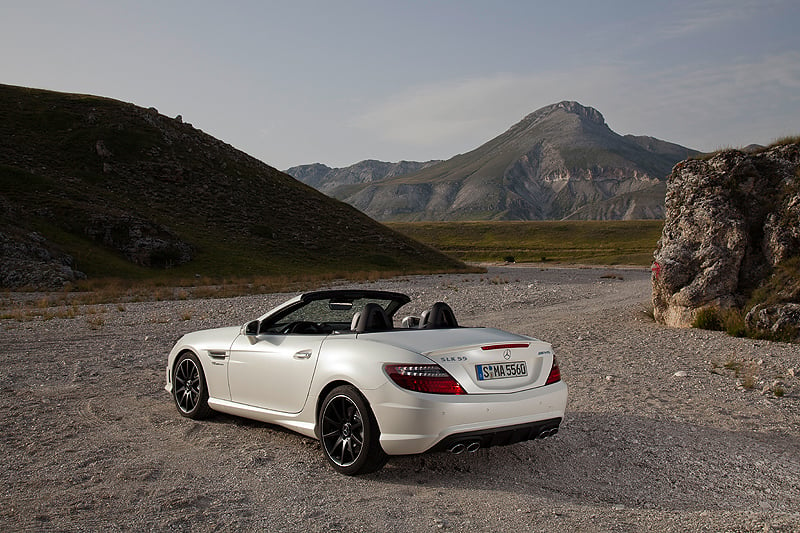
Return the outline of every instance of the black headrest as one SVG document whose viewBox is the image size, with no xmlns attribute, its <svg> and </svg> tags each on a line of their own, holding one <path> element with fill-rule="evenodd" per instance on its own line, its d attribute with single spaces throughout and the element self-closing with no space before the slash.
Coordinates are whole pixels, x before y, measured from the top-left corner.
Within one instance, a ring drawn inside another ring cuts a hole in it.
<svg viewBox="0 0 800 533">
<path fill-rule="evenodd" d="M 360 333 L 378 331 L 386 331 L 392 329 L 392 323 L 383 308 L 379 305 L 375 303 L 369 303 L 364 306 L 355 328 L 356 333 Z"/>
<path fill-rule="evenodd" d="M 431 307 L 430 311 L 425 318 L 425 322 L 420 326 L 425 329 L 450 328 L 458 327 L 458 323 L 452 310 L 449 305 L 443 302 L 437 302 Z"/>
</svg>

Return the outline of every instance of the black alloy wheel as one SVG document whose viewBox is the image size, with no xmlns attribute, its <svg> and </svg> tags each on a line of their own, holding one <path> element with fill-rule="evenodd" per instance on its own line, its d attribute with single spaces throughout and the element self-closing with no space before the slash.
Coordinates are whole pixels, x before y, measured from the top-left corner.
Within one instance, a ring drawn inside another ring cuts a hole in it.
<svg viewBox="0 0 800 533">
<path fill-rule="evenodd" d="M 200 362 L 192 352 L 186 352 L 179 357 L 174 367 L 173 378 L 173 396 L 177 407 L 181 415 L 193 419 L 201 419 L 206 417 L 210 411 L 208 404 L 208 392 L 204 374 Z"/>
<path fill-rule="evenodd" d="M 354 387 L 348 386 L 341 386 L 332 390 L 327 396 L 320 411 L 319 420 L 320 435 L 324 455 L 331 465 L 339 472 L 348 475 L 368 473 L 380 469 L 388 459 L 379 442 L 379 431 L 373 415 L 366 402 Z"/>
</svg>

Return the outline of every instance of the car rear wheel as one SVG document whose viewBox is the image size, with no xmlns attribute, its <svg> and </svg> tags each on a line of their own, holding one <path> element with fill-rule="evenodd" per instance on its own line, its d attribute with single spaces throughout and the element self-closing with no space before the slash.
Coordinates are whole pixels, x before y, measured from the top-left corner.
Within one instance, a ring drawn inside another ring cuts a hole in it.
<svg viewBox="0 0 800 533">
<path fill-rule="evenodd" d="M 373 472 L 382 468 L 388 459 L 379 442 L 379 430 L 374 416 L 366 402 L 358 391 L 353 386 L 341 386 L 334 389 L 326 396 L 319 414 L 318 426 L 324 455 L 335 470 L 348 476 Z"/>
<path fill-rule="evenodd" d="M 182 416 L 194 419 L 201 419 L 207 417 L 211 410 L 208 404 L 208 391 L 203 369 L 196 355 L 190 352 L 184 352 L 176 361 L 173 372 L 173 395 L 177 408 Z"/>
</svg>

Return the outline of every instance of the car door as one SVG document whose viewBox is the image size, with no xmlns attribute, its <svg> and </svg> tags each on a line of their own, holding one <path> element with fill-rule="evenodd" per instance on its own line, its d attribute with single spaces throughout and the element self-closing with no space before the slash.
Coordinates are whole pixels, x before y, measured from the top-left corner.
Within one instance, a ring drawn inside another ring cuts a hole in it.
<svg viewBox="0 0 800 533">
<path fill-rule="evenodd" d="M 228 369 L 228 379 L 232 401 L 261 408 L 290 413 L 296 413 L 302 410 L 307 398 L 322 343 L 327 334 L 293 334 L 260 334 L 256 336 L 239 335 L 231 347 Z"/>
</svg>

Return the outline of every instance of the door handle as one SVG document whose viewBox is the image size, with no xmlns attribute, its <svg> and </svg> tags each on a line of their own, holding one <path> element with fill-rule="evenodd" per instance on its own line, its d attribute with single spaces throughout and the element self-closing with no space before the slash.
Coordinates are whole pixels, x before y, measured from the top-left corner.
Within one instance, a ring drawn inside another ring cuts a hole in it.
<svg viewBox="0 0 800 533">
<path fill-rule="evenodd" d="M 305 349 L 307 350 L 302 350 L 295 353 L 293 357 L 296 359 L 300 360 L 304 359 L 308 359 L 311 357 L 312 351 L 311 349 Z"/>
</svg>

